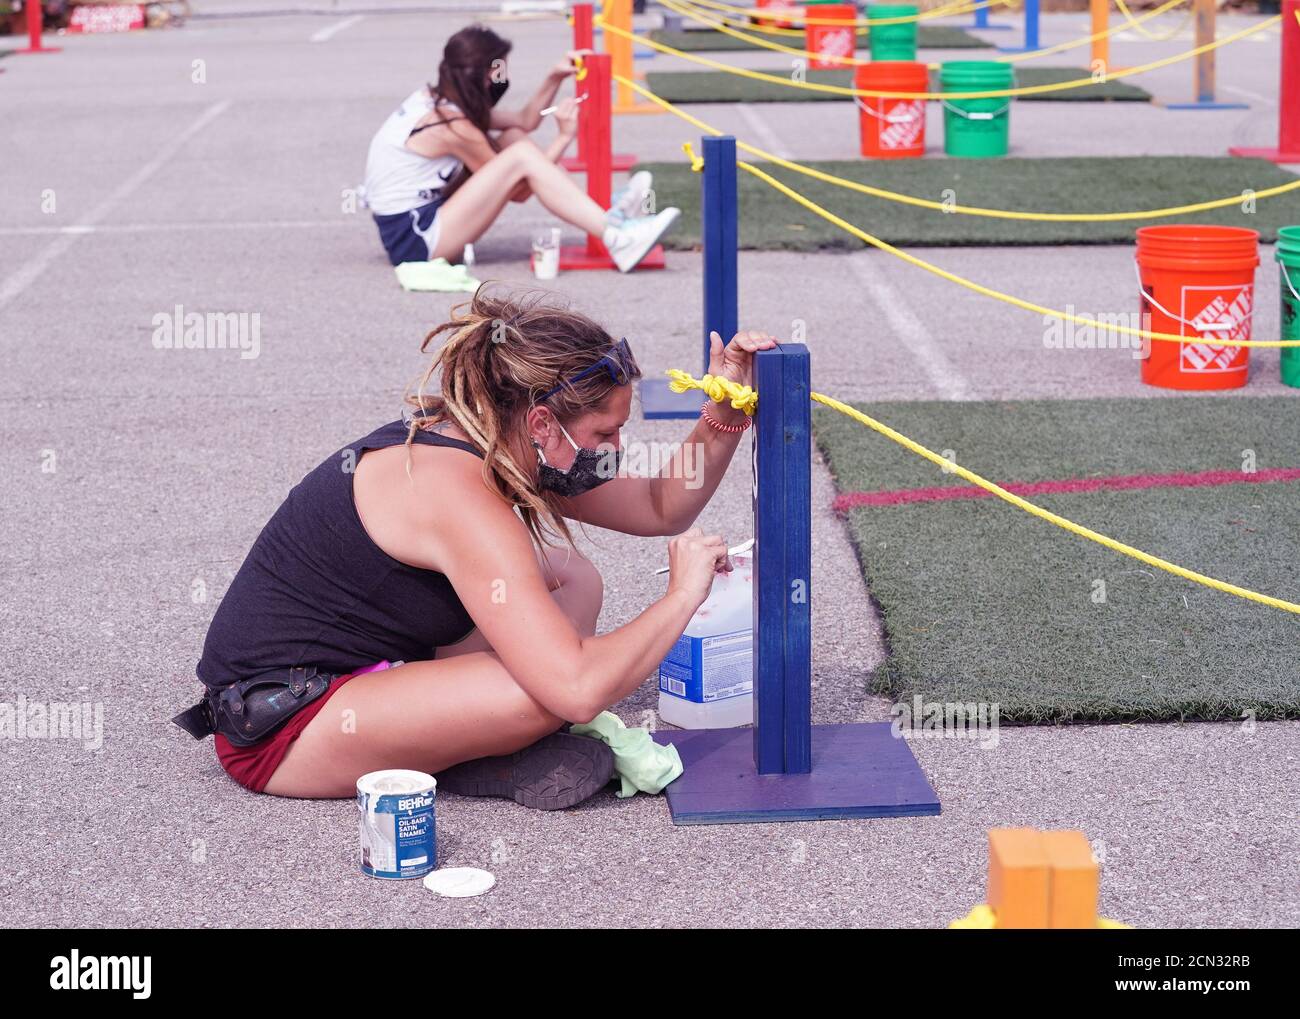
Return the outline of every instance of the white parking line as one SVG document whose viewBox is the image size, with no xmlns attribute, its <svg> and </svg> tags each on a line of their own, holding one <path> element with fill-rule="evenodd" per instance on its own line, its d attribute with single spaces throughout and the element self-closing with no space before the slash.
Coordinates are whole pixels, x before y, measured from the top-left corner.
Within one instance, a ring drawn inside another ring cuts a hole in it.
<svg viewBox="0 0 1300 1019">
<path fill-rule="evenodd" d="M 0 284 L 0 310 L 20 294 L 75 243 L 77 237 L 93 231 L 97 224 L 109 215 L 115 207 L 127 198 L 151 177 L 184 145 L 231 105 L 230 100 L 223 100 L 207 107 L 201 115 L 172 140 L 160 147 L 153 159 L 147 163 L 114 190 L 78 223 L 59 230 L 59 234 L 47 246 L 9 275 Z"/>
<path fill-rule="evenodd" d="M 793 153 L 781 142 L 779 138 L 761 116 L 749 103 L 739 103 L 739 113 L 764 148 L 783 159 L 793 159 Z"/>
<path fill-rule="evenodd" d="M 910 309 L 906 300 L 885 278 L 879 267 L 879 259 L 865 253 L 848 256 L 850 266 L 867 291 L 869 296 L 884 315 L 893 338 L 905 348 L 918 363 L 934 388 L 942 398 L 950 400 L 971 399 L 969 387 L 960 372 L 933 340 L 928 330 Z"/>
<path fill-rule="evenodd" d="M 210 232 L 215 231 L 282 229 L 310 229 L 351 227 L 354 221 L 340 219 L 336 220 L 304 220 L 286 221 L 278 220 L 191 222 L 162 222 L 127 224 L 51 226 L 0 227 L 0 236 L 49 236 L 94 234 L 101 235 L 124 234 L 174 233 L 192 231 Z"/>
<path fill-rule="evenodd" d="M 314 43 L 327 41 L 365 18 L 364 15 L 353 15 L 317 31 L 310 36 L 310 41 Z"/>
<path fill-rule="evenodd" d="M 1226 91 L 1263 104 L 1270 105 L 1277 105 L 1275 100 L 1259 93 L 1230 84 L 1223 84 L 1221 87 Z"/>
</svg>

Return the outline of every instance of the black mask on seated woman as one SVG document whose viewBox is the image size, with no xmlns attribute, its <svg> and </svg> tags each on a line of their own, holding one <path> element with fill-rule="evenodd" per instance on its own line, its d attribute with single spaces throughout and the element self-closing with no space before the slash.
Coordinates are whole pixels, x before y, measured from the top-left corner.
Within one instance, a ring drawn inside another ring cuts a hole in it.
<svg viewBox="0 0 1300 1019">
<path fill-rule="evenodd" d="M 591 490 L 616 476 L 621 465 L 623 451 L 619 449 L 600 450 L 579 447 L 561 424 L 561 430 L 576 452 L 574 462 L 568 470 L 561 470 L 547 463 L 540 447 L 535 442 L 539 463 L 539 486 L 543 489 L 568 498 L 575 497 Z"/>
<path fill-rule="evenodd" d="M 508 79 L 503 81 L 498 81 L 494 80 L 489 83 L 489 93 L 491 105 L 495 106 L 505 94 L 509 87 L 510 83 Z"/>
</svg>

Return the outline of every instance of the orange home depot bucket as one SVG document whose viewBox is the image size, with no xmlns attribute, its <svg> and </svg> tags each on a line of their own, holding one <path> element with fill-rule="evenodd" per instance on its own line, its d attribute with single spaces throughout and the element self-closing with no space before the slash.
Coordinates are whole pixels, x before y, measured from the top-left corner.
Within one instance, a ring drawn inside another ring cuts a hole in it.
<svg viewBox="0 0 1300 1019">
<path fill-rule="evenodd" d="M 1254 303 L 1254 274 L 1259 262 L 1258 231 L 1241 227 L 1186 225 L 1163 225 L 1138 228 L 1136 256 L 1141 289 L 1144 327 L 1153 332 L 1188 336 L 1188 343 L 1149 339 L 1149 354 L 1141 362 L 1141 381 L 1159 387 L 1186 390 L 1216 390 L 1242 387 L 1247 381 L 1249 348 L 1229 346 L 1216 340 L 1250 340 Z"/>
<path fill-rule="evenodd" d="M 858 96 L 854 96 L 859 114 L 862 154 L 866 157 L 888 159 L 921 157 L 925 152 L 925 100 Z M 856 67 L 855 87 L 863 90 L 909 92 L 925 92 L 928 88 L 928 71 L 925 63 L 905 61 L 876 61 Z"/>
<path fill-rule="evenodd" d="M 774 14 L 783 15 L 789 12 L 797 12 L 801 6 L 793 0 L 756 0 L 756 8 L 764 10 L 769 10 Z M 790 28 L 803 28 L 802 20 L 796 23 L 787 17 L 766 17 L 758 15 L 750 15 L 756 24 L 762 27 Z"/>
<path fill-rule="evenodd" d="M 856 29 L 857 7 L 849 4 L 827 4 L 804 8 L 819 21 L 840 21 L 843 25 L 806 23 L 805 32 L 805 50 L 814 55 L 809 62 L 810 68 L 823 70 L 840 69 L 850 66 L 843 60 L 824 58 L 853 58 L 857 41 Z"/>
</svg>

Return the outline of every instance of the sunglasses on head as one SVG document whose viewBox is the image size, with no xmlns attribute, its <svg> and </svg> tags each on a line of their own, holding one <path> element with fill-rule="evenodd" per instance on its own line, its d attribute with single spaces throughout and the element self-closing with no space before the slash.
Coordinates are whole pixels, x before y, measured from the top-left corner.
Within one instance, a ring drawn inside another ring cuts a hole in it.
<svg viewBox="0 0 1300 1019">
<path fill-rule="evenodd" d="M 634 360 L 627 339 L 622 337 L 613 347 L 590 366 L 568 379 L 561 379 L 559 383 L 538 398 L 537 402 L 543 402 L 563 389 L 603 370 L 615 385 L 621 386 L 630 383 Z"/>
</svg>

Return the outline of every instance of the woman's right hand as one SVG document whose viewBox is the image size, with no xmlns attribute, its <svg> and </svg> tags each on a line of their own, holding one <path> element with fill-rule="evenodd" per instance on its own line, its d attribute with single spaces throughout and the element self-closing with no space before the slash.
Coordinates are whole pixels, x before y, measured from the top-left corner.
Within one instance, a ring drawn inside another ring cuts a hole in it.
<svg viewBox="0 0 1300 1019">
<path fill-rule="evenodd" d="M 557 129 L 561 135 L 571 138 L 576 136 L 578 123 L 578 104 L 574 98 L 570 97 L 563 100 L 557 105 L 554 114 Z"/>
<path fill-rule="evenodd" d="M 715 573 L 729 571 L 731 567 L 727 554 L 727 547 L 721 535 L 704 535 L 698 527 L 694 527 L 669 541 L 669 594 L 675 590 L 683 592 L 693 599 L 697 607 L 708 598 Z"/>
</svg>

